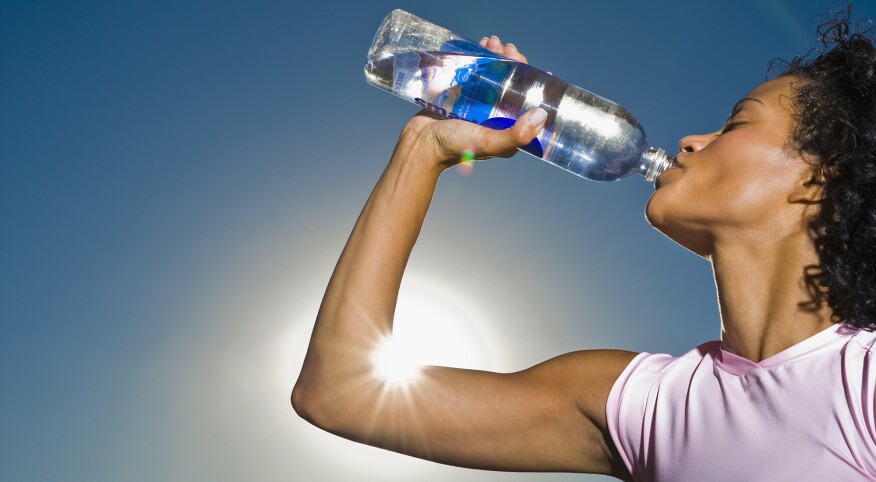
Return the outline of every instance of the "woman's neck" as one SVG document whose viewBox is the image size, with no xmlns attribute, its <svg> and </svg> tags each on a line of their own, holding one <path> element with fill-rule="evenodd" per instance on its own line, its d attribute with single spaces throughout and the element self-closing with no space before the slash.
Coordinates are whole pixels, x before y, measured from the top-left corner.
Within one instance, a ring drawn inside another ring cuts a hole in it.
<svg viewBox="0 0 876 482">
<path fill-rule="evenodd" d="M 831 326 L 831 311 L 825 302 L 812 304 L 812 297 L 807 289 L 804 276 L 806 267 L 818 264 L 818 256 L 809 237 L 802 233 L 770 245 L 764 244 L 760 238 L 749 242 L 717 243 L 711 258 L 717 288 L 721 322 L 722 347 L 727 351 L 755 362 L 768 358 Z"/>
</svg>

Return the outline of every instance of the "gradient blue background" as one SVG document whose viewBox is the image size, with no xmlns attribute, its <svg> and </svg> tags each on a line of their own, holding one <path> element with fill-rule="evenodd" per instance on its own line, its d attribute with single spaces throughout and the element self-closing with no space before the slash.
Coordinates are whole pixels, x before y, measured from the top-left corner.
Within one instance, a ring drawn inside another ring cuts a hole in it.
<svg viewBox="0 0 876 482">
<path fill-rule="evenodd" d="M 412 2 L 53 2 L 8 0 L 0 3 L 0 436 L 0 479 L 9 481 L 180 480 L 609 480 L 601 476 L 494 473 L 447 467 L 347 442 L 310 426 L 296 416 L 287 402 L 323 291 L 352 226 L 389 157 L 399 130 L 418 108 L 366 84 L 361 70 L 378 23 L 392 8 L 402 8 L 470 38 L 493 34 L 517 44 L 533 65 L 626 106 L 641 121 L 653 143 L 675 153 L 680 136 L 716 130 L 735 101 L 766 77 L 766 64 L 774 57 L 789 58 L 814 46 L 819 1 Z M 476 164 L 471 176 L 445 171 L 405 277 L 454 300 L 489 333 L 482 350 L 492 352 L 488 369 L 515 371 L 569 350 L 607 348 L 680 354 L 720 334 L 711 266 L 649 227 L 642 214 L 653 187 L 638 177 L 615 183 L 588 182 L 525 154 Z M 856 2 L 856 16 L 876 17 L 874 2 Z"/>
</svg>

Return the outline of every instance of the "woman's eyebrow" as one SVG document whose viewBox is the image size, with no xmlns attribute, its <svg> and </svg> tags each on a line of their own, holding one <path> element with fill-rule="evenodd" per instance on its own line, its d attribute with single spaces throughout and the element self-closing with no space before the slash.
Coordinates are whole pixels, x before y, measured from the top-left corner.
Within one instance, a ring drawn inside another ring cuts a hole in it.
<svg viewBox="0 0 876 482">
<path fill-rule="evenodd" d="M 762 101 L 756 98 L 750 97 L 746 97 L 739 100 L 734 106 L 730 113 L 730 117 L 732 117 L 738 113 L 741 109 L 743 105 L 746 101 L 753 101 L 764 105 Z"/>
</svg>

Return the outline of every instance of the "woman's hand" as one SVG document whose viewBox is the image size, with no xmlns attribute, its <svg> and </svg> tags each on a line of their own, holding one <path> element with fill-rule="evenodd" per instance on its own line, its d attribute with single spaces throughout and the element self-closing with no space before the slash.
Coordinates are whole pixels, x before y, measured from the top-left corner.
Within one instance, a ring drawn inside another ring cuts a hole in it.
<svg viewBox="0 0 876 482">
<path fill-rule="evenodd" d="M 504 130 L 493 130 L 468 121 L 446 119 L 425 108 L 414 116 L 403 129 L 400 144 L 412 141 L 417 145 L 416 151 L 421 154 L 426 153 L 431 157 L 431 161 L 437 162 L 442 170 L 452 166 L 463 160 L 474 159 L 487 159 L 493 157 L 511 157 L 517 152 L 517 148 L 528 144 L 540 132 L 546 118 L 546 112 L 539 107 L 523 114 L 512 127 Z M 526 64 L 528 59 L 511 43 L 503 45 L 497 36 L 481 38 L 480 45 L 495 53 Z"/>
</svg>

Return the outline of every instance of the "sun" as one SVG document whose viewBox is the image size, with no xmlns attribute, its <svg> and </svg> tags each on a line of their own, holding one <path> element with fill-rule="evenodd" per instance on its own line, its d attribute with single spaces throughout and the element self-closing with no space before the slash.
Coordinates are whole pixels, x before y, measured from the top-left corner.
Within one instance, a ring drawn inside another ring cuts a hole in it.
<svg viewBox="0 0 876 482">
<path fill-rule="evenodd" d="M 397 303 L 392 336 L 382 339 L 376 348 L 373 358 L 375 376 L 391 386 L 405 386 L 417 381 L 421 366 L 429 365 L 484 369 L 490 369 L 491 359 L 484 334 L 488 320 L 476 319 L 475 310 L 469 309 L 459 300 L 442 294 L 440 290 L 416 285 L 401 287 Z"/>
<path fill-rule="evenodd" d="M 412 349 L 397 341 L 391 337 L 386 337 L 379 345 L 373 360 L 376 376 L 385 382 L 390 385 L 406 385 L 414 381 L 419 373 L 419 369 L 420 365 L 417 361 Z"/>
</svg>

